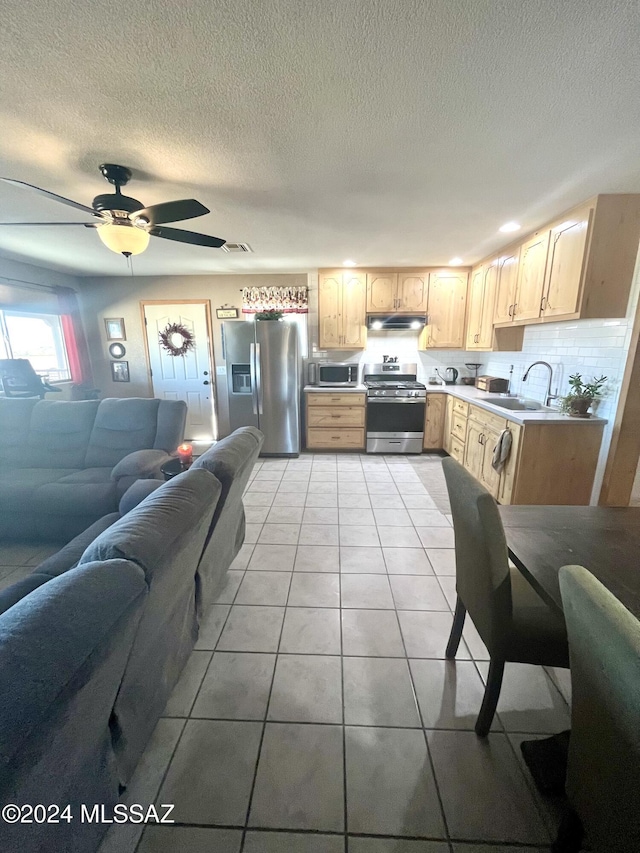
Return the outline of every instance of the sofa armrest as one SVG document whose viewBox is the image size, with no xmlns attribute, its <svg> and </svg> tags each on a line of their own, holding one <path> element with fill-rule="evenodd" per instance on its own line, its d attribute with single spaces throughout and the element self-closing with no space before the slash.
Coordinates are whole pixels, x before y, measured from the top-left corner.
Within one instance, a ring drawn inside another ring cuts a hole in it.
<svg viewBox="0 0 640 853">
<path fill-rule="evenodd" d="M 160 467 L 170 458 L 169 454 L 162 450 L 147 449 L 132 452 L 126 456 L 115 465 L 111 472 L 111 478 L 116 480 L 126 476 L 147 479 L 160 478 Z"/>
<path fill-rule="evenodd" d="M 129 487 L 121 498 L 119 504 L 119 511 L 121 516 L 126 514 L 144 500 L 147 496 L 161 487 L 164 483 L 160 481 L 152 479 L 138 479 Z"/>
</svg>

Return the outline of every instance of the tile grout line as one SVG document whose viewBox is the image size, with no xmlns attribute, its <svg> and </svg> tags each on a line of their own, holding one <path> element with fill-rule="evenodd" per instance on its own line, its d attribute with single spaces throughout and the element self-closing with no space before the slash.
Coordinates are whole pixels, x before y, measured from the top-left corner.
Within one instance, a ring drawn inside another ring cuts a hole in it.
<svg viewBox="0 0 640 853">
<path fill-rule="evenodd" d="M 269 708 L 275 680 L 278 660 L 278 655 L 282 637 L 286 615 L 286 610 L 290 593 L 293 576 L 293 572 L 291 572 L 287 595 L 284 607 L 282 621 L 276 647 L 274 665 L 272 676 L 263 718 L 261 735 L 257 752 L 253 777 L 248 799 L 239 853 L 244 850 L 255 789 L 262 750 L 267 727 Z"/>
<path fill-rule="evenodd" d="M 408 671 L 412 693 L 420 722 L 432 776 L 445 832 L 449 850 L 453 853 L 453 847 L 441 794 L 429 745 L 423 717 L 417 695 L 412 671 L 404 637 L 398 614 L 398 608 L 394 606 L 394 611 L 399 632 L 405 655 L 405 659 Z M 387 576 L 389 575 L 386 559 L 383 552 L 383 557 L 387 571 Z"/>
</svg>

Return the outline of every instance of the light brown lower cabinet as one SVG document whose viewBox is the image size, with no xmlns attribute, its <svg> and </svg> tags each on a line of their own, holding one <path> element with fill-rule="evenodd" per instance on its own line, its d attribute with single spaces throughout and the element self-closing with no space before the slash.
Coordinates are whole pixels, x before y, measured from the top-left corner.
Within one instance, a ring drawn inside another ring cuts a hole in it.
<svg viewBox="0 0 640 853">
<path fill-rule="evenodd" d="M 310 450 L 361 450 L 365 448 L 366 399 L 365 394 L 356 392 L 340 393 L 320 392 L 308 391 L 306 395 L 306 447 Z"/>
<path fill-rule="evenodd" d="M 568 418 L 558 422 L 519 424 L 448 395 L 445 409 L 442 447 L 480 481 L 501 504 L 574 505 L 585 505 L 589 504 L 602 438 L 604 423 L 577 423 Z M 494 449 L 502 430 L 507 428 L 511 431 L 512 443 L 509 457 L 501 472 L 496 472 L 492 465 Z"/>
<path fill-rule="evenodd" d="M 443 437 L 446 415 L 447 397 L 449 396 L 442 393 L 427 393 L 426 397 L 425 418 L 423 449 L 428 450 L 437 450 L 442 448 L 443 444 Z"/>
</svg>

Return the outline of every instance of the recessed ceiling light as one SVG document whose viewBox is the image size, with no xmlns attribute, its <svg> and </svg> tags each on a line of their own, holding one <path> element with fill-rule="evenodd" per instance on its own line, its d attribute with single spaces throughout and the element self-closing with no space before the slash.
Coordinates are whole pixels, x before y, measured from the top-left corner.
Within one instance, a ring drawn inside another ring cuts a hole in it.
<svg viewBox="0 0 640 853">
<path fill-rule="evenodd" d="M 345 267 L 353 267 L 357 266 L 356 262 L 352 260 L 346 259 L 348 260 L 344 260 L 342 265 Z"/>
<path fill-rule="evenodd" d="M 507 233 L 518 231 L 521 227 L 520 224 L 514 221 L 509 221 L 502 225 L 499 229 L 500 232 Z"/>
<path fill-rule="evenodd" d="M 460 265 L 463 263 L 462 259 L 458 257 L 454 257 L 449 261 L 449 265 L 456 266 L 456 265 Z"/>
</svg>

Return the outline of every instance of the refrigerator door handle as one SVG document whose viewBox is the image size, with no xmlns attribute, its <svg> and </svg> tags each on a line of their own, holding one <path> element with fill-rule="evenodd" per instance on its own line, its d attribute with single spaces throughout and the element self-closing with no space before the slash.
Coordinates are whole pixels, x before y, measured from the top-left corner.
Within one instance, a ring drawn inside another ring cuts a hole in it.
<svg viewBox="0 0 640 853">
<path fill-rule="evenodd" d="M 250 345 L 250 380 L 251 384 L 252 410 L 254 415 L 258 414 L 256 364 L 256 345 L 252 342 Z"/>
<path fill-rule="evenodd" d="M 261 380 L 261 345 L 257 342 L 255 345 L 255 368 L 256 380 L 257 412 L 259 415 L 263 415 L 263 406 Z"/>
</svg>

